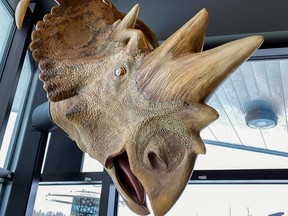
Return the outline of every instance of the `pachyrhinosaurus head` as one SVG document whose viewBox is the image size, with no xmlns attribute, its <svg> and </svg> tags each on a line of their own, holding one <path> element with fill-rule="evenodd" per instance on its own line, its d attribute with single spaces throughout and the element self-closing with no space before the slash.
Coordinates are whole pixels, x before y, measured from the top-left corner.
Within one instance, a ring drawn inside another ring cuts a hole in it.
<svg viewBox="0 0 288 216">
<path fill-rule="evenodd" d="M 219 114 L 204 102 L 219 84 L 260 46 L 263 40 L 262 36 L 254 36 L 231 42 L 210 50 L 202 52 L 203 43 L 208 23 L 208 12 L 204 9 L 200 12 L 175 33 L 159 46 L 153 32 L 142 22 L 137 19 L 140 5 L 135 5 L 127 15 L 118 11 L 109 0 L 58 0 L 59 5 L 52 8 L 51 14 L 45 15 L 43 21 L 38 22 L 32 36 L 31 48 L 35 60 L 39 61 L 40 75 L 51 104 L 50 109 L 53 121 L 67 133 L 78 144 L 79 148 L 103 164 L 128 205 L 135 213 L 143 215 L 150 214 L 146 202 L 146 195 L 148 195 L 154 214 L 158 216 L 163 215 L 171 208 L 183 191 L 191 175 L 197 155 L 205 153 L 205 147 L 199 135 L 200 130 L 216 119 Z M 21 0 L 18 6 L 17 21 L 20 27 L 29 2 L 28 0 Z"/>
</svg>

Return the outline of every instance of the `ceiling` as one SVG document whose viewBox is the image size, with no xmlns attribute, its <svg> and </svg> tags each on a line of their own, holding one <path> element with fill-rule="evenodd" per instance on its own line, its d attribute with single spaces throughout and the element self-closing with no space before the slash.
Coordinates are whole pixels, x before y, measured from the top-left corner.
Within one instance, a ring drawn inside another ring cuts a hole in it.
<svg viewBox="0 0 288 216">
<path fill-rule="evenodd" d="M 207 8 L 209 12 L 209 25 L 207 35 L 209 37 L 216 36 L 253 33 L 287 31 L 288 29 L 288 15 L 287 11 L 288 5 L 288 0 L 252 0 L 219 0 L 215 1 L 203 0 L 183 0 L 179 1 L 171 0 L 118 0 L 111 0 L 118 10 L 127 13 L 135 4 L 139 3 L 141 7 L 139 15 L 139 19 L 145 22 L 156 34 L 159 41 L 165 40 L 203 8 Z M 44 15 L 50 12 L 52 6 L 57 4 L 52 0 L 37 0 L 37 19 L 41 20 Z"/>
<path fill-rule="evenodd" d="M 228 78 L 214 93 L 209 100 L 208 104 L 217 110 L 220 115 L 219 119 L 213 123 L 207 128 L 202 131 L 201 137 L 211 144 L 255 151 L 279 155 L 288 157 L 288 87 L 287 83 L 288 77 L 288 59 L 272 60 L 250 61 L 245 63 Z M 249 111 L 260 107 L 274 111 L 278 119 L 278 123 L 274 128 L 268 129 L 259 129 L 251 128 L 247 126 L 245 118 Z"/>
</svg>

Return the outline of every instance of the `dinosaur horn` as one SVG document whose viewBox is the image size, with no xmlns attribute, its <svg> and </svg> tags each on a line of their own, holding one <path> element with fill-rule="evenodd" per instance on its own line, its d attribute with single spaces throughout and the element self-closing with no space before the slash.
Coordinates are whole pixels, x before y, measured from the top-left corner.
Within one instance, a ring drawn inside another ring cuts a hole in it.
<svg viewBox="0 0 288 216">
<path fill-rule="evenodd" d="M 168 56 L 172 54 L 174 56 L 178 56 L 185 53 L 189 52 L 196 53 L 202 51 L 204 40 L 206 33 L 208 25 L 208 13 L 206 9 L 203 9 L 199 12 L 183 26 L 166 40 L 166 41 L 162 43 L 160 47 L 157 48 L 154 54 L 156 56 L 163 56 L 164 60 Z"/>
<path fill-rule="evenodd" d="M 204 52 L 177 57 L 161 63 L 161 67 L 157 67 L 146 69 L 143 66 L 140 74 L 137 78 L 138 89 L 147 97 L 159 101 L 182 100 L 191 103 L 203 102 L 228 75 L 232 72 L 251 55 L 263 43 L 263 36 L 252 36 L 246 38 L 234 41 Z M 158 62 L 158 59 L 148 57 L 143 65 Z"/>
<path fill-rule="evenodd" d="M 16 25 L 18 29 L 21 29 L 23 24 L 24 18 L 30 2 L 30 0 L 20 0 L 16 8 L 15 15 L 15 19 Z"/>
<path fill-rule="evenodd" d="M 199 102 L 205 101 L 209 96 L 226 77 L 238 67 L 248 58 L 254 53 L 257 48 L 262 44 L 263 40 L 263 36 L 253 36 L 234 41 L 204 52 L 186 57 L 180 58 L 177 62 L 177 66 L 184 65 L 183 70 L 182 76 L 178 80 L 179 83 L 175 89 L 179 98 L 180 94 L 183 99 L 188 102 L 194 101 Z M 178 85 L 181 83 L 181 87 Z"/>
<path fill-rule="evenodd" d="M 155 91 L 155 89 L 150 92 L 149 87 L 150 85 L 152 89 L 152 83 L 157 82 L 159 79 L 160 70 L 157 68 L 162 68 L 172 59 L 179 56 L 187 54 L 196 53 L 202 51 L 204 40 L 208 25 L 208 13 L 206 9 L 203 9 L 199 12 L 183 26 L 165 41 L 154 51 L 148 55 L 142 67 L 143 71 L 139 73 L 137 79 L 138 79 L 137 83 L 140 90 L 143 90 L 143 93 L 149 98 L 153 98 L 153 96 L 155 100 L 161 100 Z M 149 92 L 144 93 L 147 86 Z M 162 86 L 161 81 L 159 84 Z M 178 71 L 178 69 L 175 70 Z"/>
<path fill-rule="evenodd" d="M 137 19 L 139 12 L 140 7 L 139 4 L 136 4 L 127 14 L 120 23 L 117 27 L 117 30 L 123 30 L 130 29 L 134 29 Z"/>
<path fill-rule="evenodd" d="M 114 32 L 117 38 L 123 41 L 128 41 L 126 48 L 127 53 L 128 52 L 133 52 L 142 49 L 146 50 L 150 48 L 149 47 L 144 34 L 141 30 L 134 29 L 137 21 L 137 19 L 139 12 L 140 7 L 137 3 L 125 16 L 122 20 L 121 22 L 116 21 L 115 23 L 117 26 Z"/>
</svg>

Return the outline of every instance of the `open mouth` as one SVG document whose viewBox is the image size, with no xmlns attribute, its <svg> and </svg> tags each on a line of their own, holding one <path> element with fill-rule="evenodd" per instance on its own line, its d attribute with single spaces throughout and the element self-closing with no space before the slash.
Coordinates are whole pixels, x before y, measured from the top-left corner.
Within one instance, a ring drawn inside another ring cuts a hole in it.
<svg viewBox="0 0 288 216">
<path fill-rule="evenodd" d="M 141 183 L 138 179 L 132 172 L 130 168 L 130 166 L 127 153 L 125 152 L 115 157 L 113 160 L 115 168 L 117 179 L 121 186 L 130 198 L 143 208 L 148 209 L 146 201 L 146 194 L 144 188 Z"/>
</svg>

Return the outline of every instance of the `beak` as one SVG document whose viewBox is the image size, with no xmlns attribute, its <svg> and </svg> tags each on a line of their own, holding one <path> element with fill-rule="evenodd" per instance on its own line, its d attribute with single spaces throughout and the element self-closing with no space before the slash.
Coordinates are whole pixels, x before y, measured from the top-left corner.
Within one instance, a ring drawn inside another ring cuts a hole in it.
<svg viewBox="0 0 288 216">
<path fill-rule="evenodd" d="M 184 190 L 192 174 L 192 173 L 196 158 L 196 154 L 192 153 L 185 156 L 184 159 L 177 169 L 176 169 L 170 173 L 168 173 L 161 175 L 156 174 L 158 173 L 143 173 L 141 170 L 141 177 L 139 174 L 139 178 L 142 183 L 149 198 L 151 206 L 155 216 L 162 216 L 166 214 L 176 202 Z M 139 172 L 136 166 L 135 169 L 135 173 Z"/>
<path fill-rule="evenodd" d="M 181 164 L 176 169 L 171 172 L 159 172 L 145 169 L 137 159 L 132 149 L 127 149 L 127 153 L 125 151 L 129 165 L 129 169 L 124 177 L 119 170 L 119 165 L 122 159 L 114 159 L 114 165 L 107 170 L 120 193 L 130 209 L 137 214 L 144 215 L 150 214 L 146 201 L 146 195 L 148 196 L 153 212 L 155 216 L 163 216 L 168 212 L 178 199 L 182 193 L 191 177 L 197 154 L 193 152 L 187 152 Z M 142 188 L 139 189 L 134 182 L 139 182 Z M 124 156 L 116 156 L 120 158 Z M 137 192 L 138 189 L 141 192 Z"/>
</svg>

